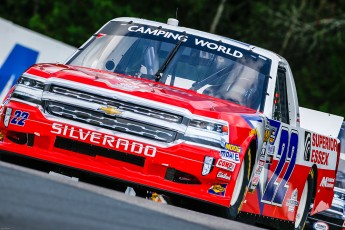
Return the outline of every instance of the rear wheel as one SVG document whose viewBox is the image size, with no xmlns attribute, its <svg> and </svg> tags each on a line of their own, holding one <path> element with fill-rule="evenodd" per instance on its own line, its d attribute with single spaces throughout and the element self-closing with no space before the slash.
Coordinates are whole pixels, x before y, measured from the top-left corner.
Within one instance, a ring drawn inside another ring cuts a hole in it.
<svg viewBox="0 0 345 230">
<path fill-rule="evenodd" d="M 241 165 L 240 171 L 239 171 L 235 185 L 230 204 L 230 208 L 227 210 L 227 214 L 226 216 L 231 219 L 235 219 L 240 211 L 241 205 L 245 196 L 247 186 L 249 181 L 251 169 L 250 170 L 251 164 L 251 150 L 249 149 Z"/>
<path fill-rule="evenodd" d="M 306 182 L 305 183 L 301 197 L 297 211 L 296 217 L 295 220 L 294 229 L 298 230 L 303 229 L 304 229 L 305 223 L 306 220 L 309 213 L 311 202 L 312 201 L 313 187 L 314 174 L 312 170 L 308 176 L 308 178 Z"/>
</svg>

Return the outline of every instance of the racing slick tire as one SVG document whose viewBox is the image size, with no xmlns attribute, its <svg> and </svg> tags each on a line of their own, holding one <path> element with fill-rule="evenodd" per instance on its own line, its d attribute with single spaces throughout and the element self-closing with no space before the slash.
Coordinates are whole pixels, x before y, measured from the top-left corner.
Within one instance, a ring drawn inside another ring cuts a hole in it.
<svg viewBox="0 0 345 230">
<path fill-rule="evenodd" d="M 293 229 L 298 230 L 304 229 L 306 220 L 310 210 L 310 206 L 312 201 L 313 190 L 314 172 L 315 171 L 311 170 L 306 181 L 303 189 L 302 194 L 297 211 Z"/>
<path fill-rule="evenodd" d="M 230 208 L 227 209 L 226 213 L 226 217 L 235 220 L 241 208 L 245 195 L 247 191 L 251 172 L 251 149 L 248 149 L 247 154 L 246 154 L 237 177 L 236 183 L 234 189 L 230 203 Z"/>
</svg>

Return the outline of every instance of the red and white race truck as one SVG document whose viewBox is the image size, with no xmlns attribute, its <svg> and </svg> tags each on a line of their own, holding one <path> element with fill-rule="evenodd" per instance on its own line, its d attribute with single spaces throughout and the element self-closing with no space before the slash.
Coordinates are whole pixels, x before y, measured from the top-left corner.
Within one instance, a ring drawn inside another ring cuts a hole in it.
<svg viewBox="0 0 345 230">
<path fill-rule="evenodd" d="M 11 90 L 0 108 L 0 148 L 2 152 L 41 160 L 58 165 L 102 175 L 130 184 L 135 188 L 143 188 L 162 193 L 176 194 L 223 207 L 229 217 L 235 219 L 239 214 L 250 217 L 253 222 L 260 222 L 277 227 L 287 224 L 293 229 L 302 229 L 312 201 L 312 214 L 328 209 L 332 202 L 333 190 L 339 155 L 339 139 L 301 128 L 298 102 L 293 76 L 286 60 L 273 52 L 227 38 L 179 26 L 177 20 L 169 19 L 167 24 L 133 18 L 118 18 L 108 22 L 74 53 L 65 64 L 36 64 L 26 71 Z M 340 126 L 335 125 L 330 128 L 339 132 Z M 322 126 L 321 122 L 314 126 Z M 268 216 L 270 221 L 264 222 Z"/>
</svg>

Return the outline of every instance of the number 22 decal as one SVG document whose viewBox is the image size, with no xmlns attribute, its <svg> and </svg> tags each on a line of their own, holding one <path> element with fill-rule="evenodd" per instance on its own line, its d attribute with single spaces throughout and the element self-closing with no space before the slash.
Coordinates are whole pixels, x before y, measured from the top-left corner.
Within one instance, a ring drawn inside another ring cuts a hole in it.
<svg viewBox="0 0 345 230">
<path fill-rule="evenodd" d="M 262 198 L 262 202 L 267 203 L 274 205 L 281 206 L 283 202 L 287 192 L 288 187 L 287 183 L 289 180 L 295 166 L 298 146 L 298 134 L 296 130 L 292 130 L 290 136 L 290 141 L 289 138 L 289 131 L 286 127 L 282 127 L 279 146 L 278 150 L 277 157 L 280 158 L 275 170 L 273 174 L 268 182 L 266 187 Z M 287 168 L 283 176 L 283 168 L 286 162 L 288 163 Z M 282 177 L 278 182 L 281 175 Z"/>
<path fill-rule="evenodd" d="M 14 117 L 12 118 L 10 123 L 16 125 L 20 126 L 24 126 L 25 125 L 25 121 L 28 119 L 29 115 L 29 113 L 20 111 L 21 110 L 16 110 L 14 113 Z"/>
</svg>

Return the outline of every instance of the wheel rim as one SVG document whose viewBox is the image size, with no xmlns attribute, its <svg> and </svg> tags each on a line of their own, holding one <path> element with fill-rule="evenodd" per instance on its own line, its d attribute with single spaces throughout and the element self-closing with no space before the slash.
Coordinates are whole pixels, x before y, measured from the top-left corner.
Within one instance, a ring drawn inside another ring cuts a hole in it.
<svg viewBox="0 0 345 230">
<path fill-rule="evenodd" d="M 233 193 L 230 205 L 233 206 L 236 202 L 237 201 L 240 194 L 240 192 L 242 187 L 244 171 L 244 160 L 243 162 L 240 169 L 236 182 Z"/>
<path fill-rule="evenodd" d="M 306 204 L 308 191 L 308 181 L 306 181 L 302 194 L 302 195 L 299 206 L 298 207 L 295 222 L 295 228 L 296 228 L 300 225 L 306 206 L 305 208 Z M 308 206 L 307 208 L 309 208 Z"/>
</svg>

